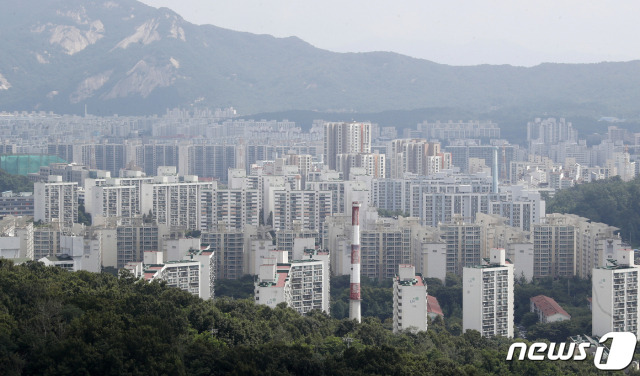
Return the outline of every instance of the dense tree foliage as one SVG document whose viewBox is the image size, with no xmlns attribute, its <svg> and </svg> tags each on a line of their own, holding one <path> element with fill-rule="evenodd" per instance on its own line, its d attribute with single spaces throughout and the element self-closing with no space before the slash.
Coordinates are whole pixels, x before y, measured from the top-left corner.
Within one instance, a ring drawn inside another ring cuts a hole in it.
<svg viewBox="0 0 640 376">
<path fill-rule="evenodd" d="M 534 280 L 532 284 L 518 279 L 514 289 L 514 321 L 521 324 L 526 329 L 526 338 L 530 340 L 548 340 L 554 342 L 563 342 L 568 338 L 566 337 L 591 333 L 591 312 L 588 307 L 587 297 L 591 297 L 591 279 L 582 279 L 577 278 L 564 278 L 558 279 L 546 278 Z M 538 323 L 536 315 L 530 312 L 530 298 L 539 295 L 545 295 L 551 297 L 571 316 L 571 320 L 555 323 L 544 324 Z"/>
<path fill-rule="evenodd" d="M 569 213 L 588 218 L 596 222 L 600 222 L 620 228 L 622 238 L 635 246 L 640 245 L 640 176 L 629 182 L 624 182 L 618 177 L 581 184 L 565 190 L 558 191 L 553 198 L 547 200 L 546 213 Z"/>
<path fill-rule="evenodd" d="M 78 207 L 78 222 L 87 226 L 91 226 L 92 222 L 92 219 L 91 214 L 86 212 L 84 204 L 80 204 Z"/>
<path fill-rule="evenodd" d="M 379 216 L 382 217 L 386 217 L 391 218 L 401 216 L 406 217 L 410 217 L 409 213 L 405 212 L 401 210 L 395 210 L 395 211 L 384 209 L 378 208 L 377 211 Z"/>
<path fill-rule="evenodd" d="M 220 298 L 215 301 L 204 301 L 187 293 L 156 282 L 150 283 L 133 279 L 127 272 L 117 278 L 110 274 L 74 273 L 32 262 L 17 266 L 0 258 L 0 370 L 7 375 L 27 374 L 160 375 L 274 374 L 345 375 L 381 374 L 391 375 L 428 374 L 453 375 L 504 375 L 597 374 L 592 362 L 557 362 L 505 361 L 510 340 L 502 338 L 483 338 L 475 330 L 456 336 L 450 334 L 439 319 L 432 323 L 428 332 L 394 334 L 375 317 L 365 317 L 361 325 L 347 319 L 337 320 L 315 310 L 304 317 L 282 304 L 275 309 L 253 304 L 252 300 Z"/>
<path fill-rule="evenodd" d="M 0 192 L 8 191 L 10 190 L 14 192 L 33 192 L 33 182 L 29 181 L 26 176 L 10 174 L 0 168 Z"/>
<path fill-rule="evenodd" d="M 363 316 L 377 317 L 381 322 L 386 323 L 388 328 L 391 328 L 391 321 L 393 317 L 393 299 L 392 280 L 380 281 L 374 280 L 362 275 L 361 280 L 361 292 L 362 300 L 361 307 Z M 349 318 L 350 276 L 346 275 L 331 278 L 331 286 L 330 290 L 331 296 L 331 316 L 338 319 Z"/>
<path fill-rule="evenodd" d="M 253 276 L 247 274 L 236 280 L 226 279 L 217 279 L 215 282 L 215 297 L 228 297 L 234 299 L 253 299 L 254 295 L 254 282 L 255 280 Z"/>
</svg>

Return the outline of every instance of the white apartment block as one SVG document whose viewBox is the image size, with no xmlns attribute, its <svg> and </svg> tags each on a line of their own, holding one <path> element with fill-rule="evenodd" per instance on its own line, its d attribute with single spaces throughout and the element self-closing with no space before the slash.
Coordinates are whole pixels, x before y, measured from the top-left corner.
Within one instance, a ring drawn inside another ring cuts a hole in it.
<svg viewBox="0 0 640 376">
<path fill-rule="evenodd" d="M 216 178 L 223 182 L 227 182 L 228 170 L 236 168 L 236 145 L 187 145 L 188 163 L 186 174 L 199 176 L 201 177 Z"/>
<path fill-rule="evenodd" d="M 330 280 L 329 266 L 330 262 L 328 253 L 315 251 L 306 255 L 304 259 L 292 261 L 290 278 L 292 286 L 292 307 L 301 313 L 306 313 L 311 310 L 316 309 L 329 313 L 330 309 L 330 298 L 329 294 Z"/>
<path fill-rule="evenodd" d="M 290 272 L 291 266 L 288 264 L 278 264 L 274 261 L 270 263 L 261 265 L 255 287 L 255 291 L 254 295 L 256 304 L 260 304 L 265 305 L 271 308 L 275 308 L 279 303 L 285 303 L 290 306 L 292 302 L 292 287 L 290 279 Z"/>
<path fill-rule="evenodd" d="M 441 171 L 440 173 L 427 177 L 418 177 L 406 179 L 373 179 L 371 185 L 371 204 L 377 208 L 389 210 L 400 210 L 413 216 L 420 218 L 421 224 L 436 227 L 441 223 L 451 222 L 455 216 L 461 216 L 466 222 L 474 222 L 478 213 L 501 215 L 508 220 L 508 224 L 526 231 L 530 231 L 532 225 L 540 222 L 545 214 L 545 204 L 539 193 L 526 190 L 519 186 L 502 187 L 499 194 L 492 193 L 492 185 L 491 178 L 488 174 L 466 175 L 458 175 L 450 171 Z"/>
<path fill-rule="evenodd" d="M 297 243 L 304 243 L 313 248 L 320 242 L 320 235 L 319 231 L 313 230 L 307 230 L 303 228 L 300 220 L 293 220 L 293 228 L 289 230 L 280 230 L 276 231 L 276 249 L 287 252 L 289 259 L 294 259 L 294 250 Z"/>
<path fill-rule="evenodd" d="M 384 218 L 380 218 L 375 222 L 375 226 L 369 229 L 361 231 L 360 241 L 361 243 L 361 275 L 376 279 L 383 279 L 392 278 L 396 275 L 399 265 L 406 264 L 411 264 L 413 260 L 412 243 L 412 233 L 415 234 L 419 226 L 416 218 L 402 218 L 395 220 Z"/>
<path fill-rule="evenodd" d="M 200 239 L 202 245 L 208 245 L 211 249 L 215 251 L 216 263 L 216 274 L 218 278 L 225 279 L 237 279 L 245 274 L 244 266 L 245 250 L 245 234 L 247 243 L 250 241 L 250 234 L 245 231 L 234 229 L 220 228 L 213 231 L 202 232 Z"/>
<path fill-rule="evenodd" d="M 551 118 L 546 119 L 536 118 L 534 121 L 527 124 L 527 140 L 531 142 L 535 142 L 543 144 L 556 144 L 564 141 L 577 142 L 577 131 L 572 128 L 571 122 L 566 122 L 564 118 L 557 119 Z"/>
<path fill-rule="evenodd" d="M 398 266 L 398 273 L 393 280 L 393 303 L 394 307 L 393 316 L 393 329 L 394 333 L 404 330 L 410 330 L 414 332 L 427 330 L 428 307 L 427 294 L 427 287 L 421 275 L 415 273 L 415 267 L 412 265 L 402 264 Z"/>
<path fill-rule="evenodd" d="M 353 175 L 352 170 L 363 169 L 364 175 L 380 179 L 385 178 L 386 168 L 386 156 L 383 154 L 362 153 L 360 154 L 338 154 L 336 157 L 336 171 L 342 172 L 344 180 L 348 180 L 353 179 Z"/>
<path fill-rule="evenodd" d="M 201 239 L 196 237 L 183 237 L 181 233 L 179 236 L 167 239 L 164 239 L 162 248 L 164 252 L 163 256 L 165 261 L 179 261 L 184 259 L 184 255 L 189 254 L 194 250 L 201 250 Z"/>
<path fill-rule="evenodd" d="M 167 286 L 179 288 L 203 299 L 209 299 L 214 297 L 215 269 L 215 259 L 214 252 L 207 248 L 202 250 L 195 250 L 186 254 L 183 260 L 164 262 L 162 252 L 145 252 L 143 262 L 135 262 L 127 264 L 124 268 L 131 272 L 137 277 L 141 277 L 150 282 L 154 280 L 159 280 L 166 281 Z"/>
<path fill-rule="evenodd" d="M 483 337 L 504 336 L 513 338 L 514 316 L 514 284 L 513 265 L 506 261 L 504 249 L 491 249 L 489 259 L 483 260 L 483 264 L 464 268 L 463 273 L 463 330 L 478 330 Z"/>
<path fill-rule="evenodd" d="M 391 141 L 391 150 L 389 154 L 389 162 L 388 177 L 393 178 L 403 178 L 406 172 L 424 176 L 433 174 L 439 172 L 443 167 L 442 162 L 440 142 L 429 142 L 425 139 L 397 139 Z"/>
<path fill-rule="evenodd" d="M 464 222 L 458 216 L 453 223 L 447 224 L 442 224 L 438 227 L 441 234 L 441 238 L 446 244 L 446 272 L 461 275 L 464 268 L 481 264 L 482 257 L 481 226 L 477 224 Z"/>
<path fill-rule="evenodd" d="M 329 313 L 329 288 L 330 284 L 329 265 L 329 253 L 310 250 L 305 255 L 303 259 L 287 262 L 286 252 L 275 251 L 276 256 L 269 259 L 268 264 L 262 265 L 255 286 L 255 303 L 267 305 L 273 308 L 283 302 L 302 314 L 317 309 Z"/>
<path fill-rule="evenodd" d="M 142 215 L 141 202 L 141 186 L 146 183 L 149 184 L 153 182 L 153 177 L 134 177 L 112 178 L 108 177 L 103 179 L 85 179 L 85 210 L 92 215 L 92 225 L 99 225 L 105 224 L 110 221 L 108 218 L 116 218 L 116 223 L 130 224 L 132 218 Z"/>
<path fill-rule="evenodd" d="M 257 230 L 255 235 L 250 236 L 248 251 L 245 254 L 245 273 L 252 275 L 258 275 L 260 271 L 260 266 L 267 263 L 265 259 L 269 258 L 272 251 L 274 251 L 278 248 L 273 243 L 270 233 L 265 230 L 268 228 L 262 227 Z"/>
<path fill-rule="evenodd" d="M 152 213 L 157 224 L 190 230 L 200 230 L 206 221 L 206 203 L 211 201 L 211 196 L 216 186 L 216 182 L 199 182 L 197 176 L 184 176 L 183 180 L 178 182 L 169 182 L 171 177 L 157 176 L 152 184 L 143 184 L 141 188 L 141 209 L 143 214 Z"/>
<path fill-rule="evenodd" d="M 78 184 L 75 182 L 62 182 L 62 177 L 51 175 L 47 183 L 34 183 L 34 220 L 46 223 L 54 222 L 58 222 L 65 227 L 71 227 L 78 219 Z"/>
<path fill-rule="evenodd" d="M 23 259 L 34 260 L 34 238 L 33 234 L 34 228 L 33 223 L 22 217 L 5 216 L 0 222 L 0 258 L 15 259 Z"/>
<path fill-rule="evenodd" d="M 331 256 L 331 268 L 333 275 L 337 276 L 346 275 L 350 275 L 351 269 L 351 260 L 350 256 L 351 252 L 352 230 L 351 214 L 335 214 L 327 218 L 323 226 L 322 239 L 322 244 L 323 248 L 329 250 Z"/>
<path fill-rule="evenodd" d="M 634 264 L 634 251 L 627 249 L 619 249 L 615 259 L 610 259 L 607 264 L 592 271 L 592 335 L 601 336 L 610 332 L 631 332 L 640 337 L 638 307 L 640 286 L 639 281 L 639 267 Z"/>
<path fill-rule="evenodd" d="M 534 277 L 541 277 L 551 276 L 555 278 L 558 277 L 573 277 L 576 273 L 576 234 L 575 227 L 567 223 L 554 221 L 547 221 L 551 223 L 535 225 L 532 232 L 532 236 L 534 245 Z"/>
<path fill-rule="evenodd" d="M 427 278 L 438 278 L 444 283 L 446 278 L 447 268 L 447 244 L 442 241 L 438 242 L 429 242 L 423 247 L 422 254 L 422 267 L 423 275 Z"/>
<path fill-rule="evenodd" d="M 103 186 L 97 186 L 87 187 L 87 191 L 85 197 L 85 205 L 86 211 L 92 215 L 92 224 L 97 225 L 105 224 L 108 218 L 116 218 L 120 222 L 124 221 L 126 224 L 126 220 L 141 215 L 140 194 L 140 189 L 136 186 L 121 186 L 119 179 L 110 179 L 110 184 Z M 86 198 L 91 196 L 90 205 L 87 205 Z"/>
<path fill-rule="evenodd" d="M 102 250 L 101 233 L 96 231 L 82 229 L 74 234 L 64 235 L 60 235 L 59 254 L 45 256 L 38 260 L 48 266 L 59 266 L 68 270 L 73 271 L 83 270 L 96 273 L 101 272 L 102 268 L 101 260 L 102 254 Z"/>
<path fill-rule="evenodd" d="M 273 209 L 273 226 L 275 230 L 288 229 L 292 229 L 294 220 L 300 220 L 303 229 L 320 231 L 326 217 L 331 215 L 332 195 L 330 191 L 295 191 L 291 190 L 287 187 L 286 189 L 273 191 L 274 204 Z"/>
<path fill-rule="evenodd" d="M 114 229 L 115 237 L 115 249 L 110 247 L 103 250 L 105 256 L 102 260 L 114 259 L 113 255 L 115 252 L 115 257 L 116 265 L 112 265 L 119 269 L 128 263 L 142 261 L 144 253 L 148 251 L 155 251 L 159 250 L 159 243 L 160 235 L 159 226 L 148 223 L 139 223 L 135 224 L 118 226 Z M 108 240 L 114 233 L 106 234 Z M 112 241 L 107 244 L 114 245 Z"/>
<path fill-rule="evenodd" d="M 466 122 L 453 122 L 455 121 L 442 122 L 438 121 L 434 122 L 429 122 L 425 121 L 417 125 L 418 132 L 421 132 L 422 136 L 428 139 L 451 140 L 460 139 L 476 139 L 480 138 L 491 139 L 500 139 L 500 129 L 498 124 L 488 121 L 483 121 L 475 120 Z"/>
<path fill-rule="evenodd" d="M 337 170 L 337 154 L 346 154 L 371 153 L 371 123 L 350 123 L 328 122 L 324 124 L 324 162 L 333 170 Z"/>
<path fill-rule="evenodd" d="M 605 265 L 608 258 L 615 258 L 615 249 L 621 248 L 621 240 L 618 233 L 619 229 L 602 223 L 593 222 L 588 219 L 574 215 L 553 213 L 545 216 L 542 223 L 533 226 L 532 236 L 534 244 L 535 257 L 534 272 L 534 277 L 555 276 L 565 276 L 570 277 L 576 275 L 587 279 L 594 267 L 595 268 Z"/>
<path fill-rule="evenodd" d="M 42 226 L 34 226 L 33 235 L 34 259 L 37 260 L 49 255 L 54 255 L 59 254 L 60 237 L 61 233 L 59 223 L 52 223 Z"/>
<path fill-rule="evenodd" d="M 260 222 L 260 216 L 261 203 L 259 191 L 256 189 L 241 189 L 217 189 L 213 196 L 215 201 L 212 205 L 213 212 L 211 215 L 213 222 L 206 227 L 213 227 L 220 223 L 224 223 L 231 228 L 243 230 L 246 225 L 258 226 Z"/>
<path fill-rule="evenodd" d="M 514 275 L 517 280 L 524 278 L 525 281 L 530 282 L 534 279 L 534 263 L 535 265 L 534 246 L 532 242 L 513 242 L 506 245 L 507 257 L 514 263 Z"/>
</svg>

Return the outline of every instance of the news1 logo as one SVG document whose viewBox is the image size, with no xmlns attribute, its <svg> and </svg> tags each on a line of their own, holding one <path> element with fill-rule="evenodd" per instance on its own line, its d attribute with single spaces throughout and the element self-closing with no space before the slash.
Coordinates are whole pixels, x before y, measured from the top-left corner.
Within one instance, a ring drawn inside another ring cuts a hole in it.
<svg viewBox="0 0 640 376">
<path fill-rule="evenodd" d="M 586 359 L 590 343 L 581 343 L 577 345 L 577 354 L 575 343 L 568 344 L 568 348 L 565 354 L 566 343 L 550 343 L 536 342 L 531 344 L 527 351 L 527 343 L 514 343 L 510 346 L 506 360 L 512 361 L 516 349 L 520 349 L 517 360 L 524 360 L 526 355 L 528 360 L 537 361 L 548 360 L 553 361 L 562 360 L 560 361 L 573 360 L 578 361 Z M 633 358 L 637 341 L 635 334 L 627 332 L 610 332 L 600 338 L 599 343 L 602 344 L 611 339 L 612 341 L 606 361 L 603 364 L 604 346 L 597 346 L 594 358 L 594 365 L 601 370 L 621 370 L 629 366 Z"/>
</svg>

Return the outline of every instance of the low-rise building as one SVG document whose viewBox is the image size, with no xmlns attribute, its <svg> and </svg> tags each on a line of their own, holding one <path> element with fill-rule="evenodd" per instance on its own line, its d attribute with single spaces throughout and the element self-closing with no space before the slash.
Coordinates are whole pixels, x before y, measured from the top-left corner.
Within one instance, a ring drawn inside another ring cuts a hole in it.
<svg viewBox="0 0 640 376">
<path fill-rule="evenodd" d="M 438 317 L 444 318 L 444 314 L 442 310 L 436 297 L 435 296 L 427 295 L 427 313 L 428 317 L 432 320 L 434 320 Z"/>
<path fill-rule="evenodd" d="M 34 216 L 34 195 L 30 192 L 25 192 L 15 193 L 11 191 L 5 191 L 0 194 L 0 219 L 8 215 L 21 216 Z"/>
<path fill-rule="evenodd" d="M 534 313 L 538 316 L 539 322 L 546 323 L 569 320 L 571 317 L 554 299 L 543 295 L 539 295 L 534 297 L 530 298 L 530 311 Z"/>
</svg>

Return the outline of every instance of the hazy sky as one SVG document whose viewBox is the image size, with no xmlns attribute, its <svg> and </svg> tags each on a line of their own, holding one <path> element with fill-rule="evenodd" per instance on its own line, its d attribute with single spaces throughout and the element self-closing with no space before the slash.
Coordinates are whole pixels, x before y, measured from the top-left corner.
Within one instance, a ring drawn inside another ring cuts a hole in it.
<svg viewBox="0 0 640 376">
<path fill-rule="evenodd" d="M 441 63 L 457 65 L 493 64 L 534 65 L 544 62 L 578 63 L 608 61 L 624 61 L 640 59 L 640 0 L 602 1 L 580 0 L 480 0 L 448 0 L 444 1 L 422 0 L 373 1 L 369 0 L 325 0 L 321 1 L 273 0 L 141 0 L 146 4 L 171 8 L 190 22 L 198 24 L 211 24 L 230 29 L 280 37 L 297 36 L 317 47 L 337 52 L 392 51 Z"/>
</svg>

